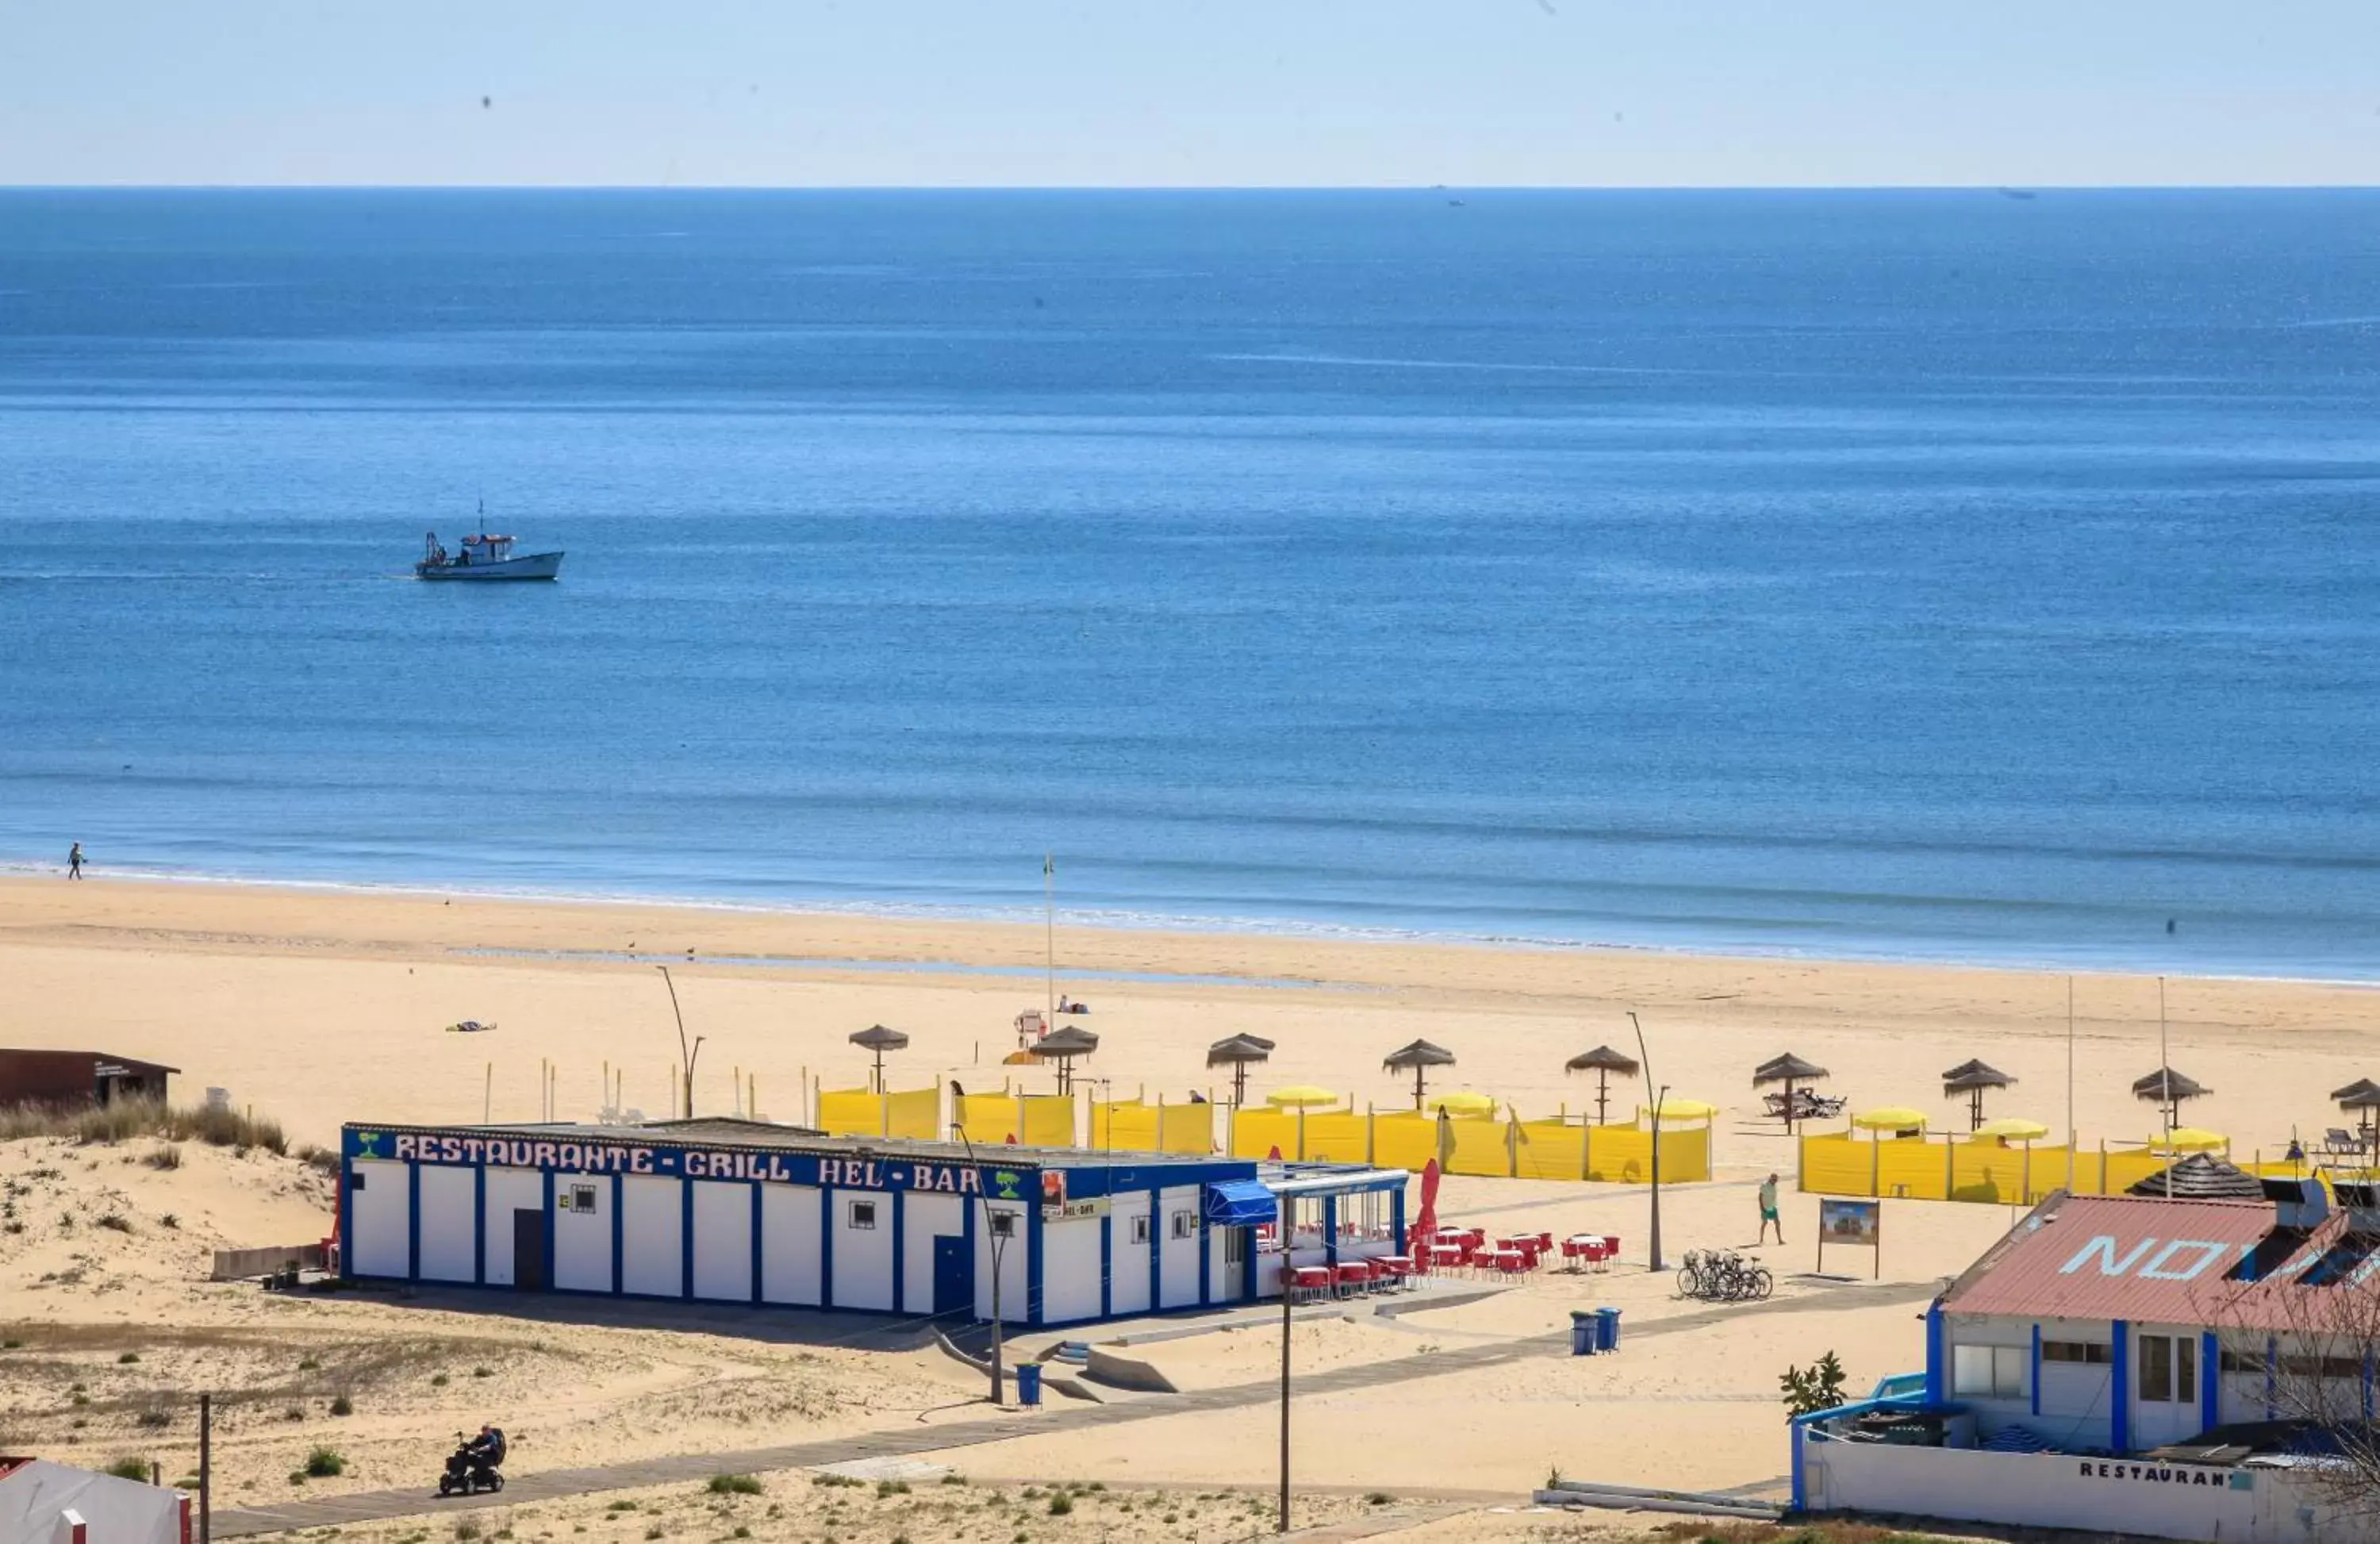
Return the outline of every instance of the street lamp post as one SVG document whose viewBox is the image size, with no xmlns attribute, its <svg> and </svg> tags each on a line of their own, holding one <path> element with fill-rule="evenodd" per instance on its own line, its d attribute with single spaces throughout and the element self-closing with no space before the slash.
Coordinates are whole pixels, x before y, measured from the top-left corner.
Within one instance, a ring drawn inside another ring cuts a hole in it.
<svg viewBox="0 0 2380 1544">
<path fill-rule="evenodd" d="M 1654 1076 L 1641 1025 L 1635 1013 L 1631 1010 L 1628 1015 L 1639 1043 L 1640 1062 L 1644 1066 L 1646 1084 L 1657 1087 L 1651 1138 L 1649 1243 L 1650 1250 L 1649 1270 L 1657 1274 L 1664 1270 L 1660 1229 L 1660 1149 L 1661 1119 L 1666 1101 L 1667 1085 L 1655 1085 Z"/>
<path fill-rule="evenodd" d="M 978 1193 L 983 1214 L 987 1245 L 992 1262 L 990 1302 L 992 1334 L 990 1372 L 991 1403 L 998 1408 L 1004 1405 L 1002 1320 L 1001 1315 L 1001 1284 L 1005 1240 L 997 1230 L 988 1190 L 983 1185 L 982 1172 L 962 1121 L 954 1118 L 951 1128 L 967 1153 L 969 1167 L 976 1173 Z M 952 1087 L 954 1100 L 963 1097 L 955 1084 Z"/>
<path fill-rule="evenodd" d="M 1276 1532 L 1286 1535 L 1291 1529 L 1291 1374 L 1292 1341 L 1291 1247 L 1293 1238 L 1293 1198 L 1285 1195 L 1278 1198 L 1277 1230 L 1281 1244 L 1280 1287 L 1283 1308 L 1281 1323 L 1281 1367 L 1279 1489 Z"/>
<path fill-rule="evenodd" d="M 683 1115 L 689 1120 L 693 1117 L 694 1072 L 704 1037 L 696 1036 L 689 1048 L 682 1015 L 667 966 L 658 966 L 669 992 L 681 1048 L 683 1095 Z"/>
</svg>

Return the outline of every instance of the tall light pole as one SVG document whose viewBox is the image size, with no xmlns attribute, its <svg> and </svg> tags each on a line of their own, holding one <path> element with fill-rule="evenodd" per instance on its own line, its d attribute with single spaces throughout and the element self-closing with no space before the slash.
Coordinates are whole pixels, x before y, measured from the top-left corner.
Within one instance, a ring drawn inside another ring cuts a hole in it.
<svg viewBox="0 0 2380 1544">
<path fill-rule="evenodd" d="M 983 1183 L 983 1174 L 962 1120 L 954 1118 L 951 1127 L 966 1152 L 970 1169 L 977 1174 L 977 1187 L 984 1220 L 985 1235 L 992 1264 L 990 1301 L 992 1331 L 990 1364 L 990 1398 L 996 1408 L 1004 1405 L 1002 1321 L 1001 1316 L 1000 1292 L 1005 1240 L 996 1230 L 990 1195 Z M 965 1097 L 955 1082 L 951 1086 L 954 1101 Z"/>
<path fill-rule="evenodd" d="M 1293 1198 L 1284 1195 L 1277 1198 L 1277 1225 L 1281 1246 L 1280 1287 L 1283 1308 L 1281 1323 L 1279 1489 L 1276 1532 L 1286 1535 L 1291 1529 L 1290 1474 L 1291 1470 L 1291 1369 L 1292 1338 L 1291 1249 L 1293 1239 Z"/>
<path fill-rule="evenodd" d="M 1666 1102 L 1667 1085 L 1658 1085 L 1651 1137 L 1649 1246 L 1650 1249 L 1649 1270 L 1657 1275 L 1664 1270 L 1660 1230 L 1660 1148 L 1661 1120 Z M 1654 1075 L 1640 1022 L 1634 1011 L 1627 1013 L 1639 1043 L 1640 1058 L 1647 1086 L 1655 1086 Z"/>
<path fill-rule="evenodd" d="M 672 979 L 667 966 L 657 966 L 668 990 L 681 1048 L 684 1117 L 693 1118 L 693 1098 L 695 1067 L 704 1038 L 698 1035 L 688 1046 L 686 1029 Z"/>
<path fill-rule="evenodd" d="M 1045 954 L 1046 1024 L 1054 1030 L 1054 856 L 1045 852 Z"/>
</svg>

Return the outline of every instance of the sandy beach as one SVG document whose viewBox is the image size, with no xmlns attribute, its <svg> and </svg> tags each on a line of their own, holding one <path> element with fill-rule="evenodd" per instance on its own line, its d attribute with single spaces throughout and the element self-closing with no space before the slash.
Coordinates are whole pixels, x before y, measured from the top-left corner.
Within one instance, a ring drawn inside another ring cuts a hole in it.
<svg viewBox="0 0 2380 1544">
<path fill-rule="evenodd" d="M 996 1088 L 1014 1015 L 1043 999 L 1039 930 L 830 916 L 230 886 L 18 880 L 0 884 L 0 1045 L 98 1049 L 176 1064 L 184 1099 L 212 1086 L 287 1125 L 294 1144 L 331 1142 L 341 1121 L 533 1120 L 541 1063 L 552 1063 L 559 1115 L 593 1115 L 605 1063 L 625 1070 L 625 1101 L 659 1115 L 678 1043 L 658 964 L 669 964 L 690 1032 L 704 1036 L 697 1109 L 732 1110 L 735 1076 L 756 1081 L 762 1113 L 795 1118 L 805 1076 L 852 1087 L 865 1064 L 844 1037 L 880 1021 L 915 1037 L 889 1068 L 896 1088 L 944 1077 Z M 471 1295 L 291 1300 L 200 1281 L 208 1246 L 317 1236 L 328 1222 L 328 1186 L 294 1158 L 195 1150 L 178 1169 L 40 1138 L 0 1149 L 0 1173 L 28 1225 L 0 1238 L 1 1316 L 23 1371 L 0 1422 L 19 1441 L 188 1466 L 190 1392 L 246 1389 L 223 1436 L 226 1504 L 266 1504 L 322 1433 L 334 1431 L 357 1464 L 305 1493 L 391 1485 L 436 1462 L 446 1434 L 484 1408 L 509 1409 L 529 1436 L 515 1458 L 523 1472 L 976 1417 L 974 1380 L 940 1354 L 838 1343 L 732 1314 L 493 1312 Z M 1177 1099 L 1212 1087 L 1202 1047 L 1240 1029 L 1280 1042 L 1257 1086 L 1315 1081 L 1392 1110 L 1411 1097 L 1380 1056 L 1418 1035 L 1458 1054 L 1443 1086 L 1485 1088 L 1530 1116 L 1580 1109 L 1593 1084 L 1562 1075 L 1563 1059 L 1599 1041 L 1633 1047 L 1627 1011 L 1640 1015 L 1661 1082 L 1719 1105 L 1715 1179 L 1664 1195 L 1665 1251 L 1752 1245 L 1757 1180 L 1792 1166 L 1789 1143 L 1756 1125 L 1751 1066 L 1789 1048 L 1832 1069 L 1831 1092 L 1961 1117 L 1935 1083 L 1942 1067 L 1981 1054 L 2020 1078 L 1992 1108 L 2062 1124 L 2067 1074 L 2066 978 L 2009 971 L 1062 930 L 1056 957 L 1104 1039 L 1083 1076 Z M 1883 1259 L 1828 1260 L 1851 1281 L 1810 1282 L 1815 1200 L 1788 1194 L 1778 1296 L 1755 1311 L 1686 1302 L 1644 1267 L 1644 1188 L 1451 1178 L 1441 1211 L 1486 1226 L 1619 1234 L 1626 1258 L 1609 1274 L 1540 1273 L 1488 1300 L 1302 1327 L 1305 1369 L 1359 1380 L 1299 1401 L 1301 1484 L 1418 1496 L 1524 1495 L 1549 1470 L 1625 1483 L 1777 1489 L 1785 1467 L 1777 1375 L 1836 1350 L 1857 1387 L 1920 1364 L 1923 1302 L 2003 1232 L 2011 1213 L 1998 1206 L 1888 1201 Z M 2380 993 L 2326 984 L 2176 979 L 2168 984 L 2172 1062 L 2216 1090 L 2189 1114 L 2250 1148 L 2332 1123 L 2325 1090 L 2372 1070 Z M 1257 1392 L 1239 1404 L 1037 1435 L 1031 1416 L 958 1462 L 981 1481 L 1262 1488 L 1271 1474 L 1272 1410 Z M 2085 1137 L 2143 1137 L 2155 1119 L 2126 1089 L 2158 1059 L 2154 978 L 2076 978 L 2075 1112 Z M 1245 1388 L 1271 1377 L 1278 1343 L 1245 1328 L 1149 1348 L 1186 1391 Z M 1630 1326 L 1625 1356 L 1576 1362 L 1560 1352 L 1571 1308 L 1618 1305 Z M 339 1388 L 357 1391 L 355 1416 L 325 1414 Z M 464 1017 L 497 1024 L 488 1034 L 448 1033 Z M 1460 1350 L 1486 1359 L 1451 1371 L 1439 1359 Z M 1614 1089 L 1623 1117 L 1641 1090 Z"/>
</svg>

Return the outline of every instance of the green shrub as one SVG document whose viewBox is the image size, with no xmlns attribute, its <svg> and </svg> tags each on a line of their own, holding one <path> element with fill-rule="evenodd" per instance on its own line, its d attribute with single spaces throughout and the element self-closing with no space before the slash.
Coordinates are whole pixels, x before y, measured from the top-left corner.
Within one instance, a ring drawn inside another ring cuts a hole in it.
<svg viewBox="0 0 2380 1544">
<path fill-rule="evenodd" d="M 1070 1514 L 1074 1509 L 1073 1498 L 1062 1490 L 1051 1494 L 1049 1499 L 1047 1508 L 1048 1514 L 1056 1517 Z"/>
<path fill-rule="evenodd" d="M 299 1370 L 304 1371 L 320 1369 L 321 1362 L 314 1356 L 309 1356 L 302 1358 L 298 1365 Z"/>
<path fill-rule="evenodd" d="M 344 1473 L 346 1460 L 337 1451 L 326 1446 L 317 1446 L 310 1452 L 304 1464 L 305 1472 L 311 1477 L 334 1477 Z"/>
<path fill-rule="evenodd" d="M 159 1222 L 160 1226 L 165 1229 L 173 1231 L 178 1231 L 180 1224 L 177 1213 L 168 1212 L 161 1215 Z"/>
<path fill-rule="evenodd" d="M 724 1495 L 755 1495 L 762 1493 L 763 1486 L 758 1478 L 746 1475 L 717 1474 L 711 1477 L 708 1482 L 707 1488 L 710 1493 Z"/>
<path fill-rule="evenodd" d="M 172 1417 L 168 1410 L 157 1407 L 151 1407 L 141 1411 L 136 1418 L 136 1423 L 142 1428 L 161 1428 L 170 1425 Z"/>
<path fill-rule="evenodd" d="M 910 1492 L 910 1487 L 904 1481 L 890 1478 L 879 1481 L 877 1490 L 880 1497 L 888 1497 L 897 1494 L 906 1494 Z"/>
<path fill-rule="evenodd" d="M 472 1370 L 471 1376 L 476 1379 L 486 1379 L 494 1376 L 493 1371 L 491 1368 L 484 1366 L 475 1366 Z"/>
<path fill-rule="evenodd" d="M 137 1352 L 128 1350 L 120 1354 L 117 1359 L 118 1365 L 136 1365 L 142 1359 Z"/>
<path fill-rule="evenodd" d="M 183 1153 L 179 1144 L 166 1143 L 152 1149 L 145 1155 L 142 1161 L 151 1168 L 162 1171 L 178 1170 L 183 1164 Z"/>
<path fill-rule="evenodd" d="M 464 1519 L 456 1523 L 454 1529 L 454 1537 L 464 1544 L 480 1538 L 481 1531 L 480 1525 L 475 1520 Z"/>
<path fill-rule="evenodd" d="M 632 1500 L 622 1499 L 612 1501 L 606 1509 L 608 1512 L 615 1514 L 638 1511 L 638 1503 Z"/>
<path fill-rule="evenodd" d="M 449 1375 L 443 1371 L 432 1376 L 430 1381 L 431 1386 L 442 1388 L 447 1386 L 450 1381 Z"/>
<path fill-rule="evenodd" d="M 352 1401 L 348 1395 L 342 1393 L 332 1399 L 329 1407 L 331 1416 L 342 1417 L 351 1416 L 354 1408 Z"/>
<path fill-rule="evenodd" d="M 112 1477 L 142 1482 L 148 1482 L 152 1470 L 149 1460 L 136 1456 L 128 1456 L 113 1463 L 103 1472 Z"/>
</svg>

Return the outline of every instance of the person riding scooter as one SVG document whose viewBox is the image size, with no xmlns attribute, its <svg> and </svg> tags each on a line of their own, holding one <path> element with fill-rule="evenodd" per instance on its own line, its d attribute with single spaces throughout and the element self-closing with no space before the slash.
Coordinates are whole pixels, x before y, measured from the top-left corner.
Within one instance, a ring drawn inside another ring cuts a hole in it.
<svg viewBox="0 0 2380 1544">
<path fill-rule="evenodd" d="M 504 1481 L 500 1470 L 507 1450 L 505 1438 L 500 1429 L 484 1424 L 477 1436 L 462 1441 L 448 1460 L 439 1484 L 441 1496 L 481 1490 L 502 1490 Z"/>
</svg>

